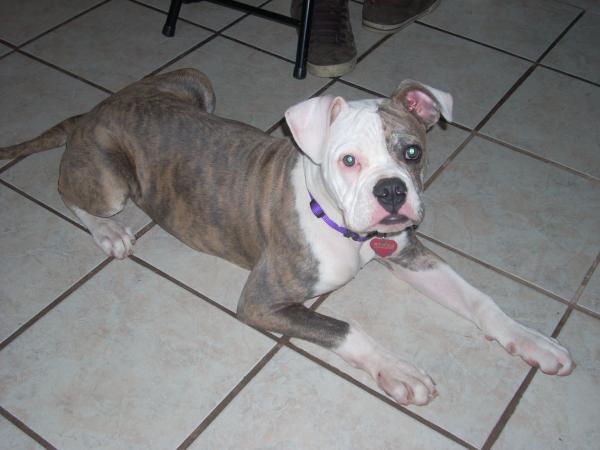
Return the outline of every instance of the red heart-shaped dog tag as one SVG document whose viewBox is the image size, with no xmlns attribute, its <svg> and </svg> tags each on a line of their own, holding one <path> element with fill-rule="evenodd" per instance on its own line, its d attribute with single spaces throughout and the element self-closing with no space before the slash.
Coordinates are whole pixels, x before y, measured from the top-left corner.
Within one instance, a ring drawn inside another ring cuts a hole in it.
<svg viewBox="0 0 600 450">
<path fill-rule="evenodd" d="M 377 255 L 384 257 L 388 256 L 395 252 L 397 248 L 397 244 L 396 241 L 387 239 L 374 238 L 370 240 L 370 245 Z"/>
</svg>

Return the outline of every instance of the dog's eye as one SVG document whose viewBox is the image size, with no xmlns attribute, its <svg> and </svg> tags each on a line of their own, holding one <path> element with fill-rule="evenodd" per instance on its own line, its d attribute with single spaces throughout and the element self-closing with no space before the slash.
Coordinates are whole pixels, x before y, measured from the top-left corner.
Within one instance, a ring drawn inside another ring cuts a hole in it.
<svg viewBox="0 0 600 450">
<path fill-rule="evenodd" d="M 342 160 L 345 166 L 350 167 L 354 166 L 356 162 L 356 158 L 352 155 L 348 154 L 344 156 Z"/>
<path fill-rule="evenodd" d="M 415 145 L 411 145 L 407 147 L 406 147 L 404 152 L 404 156 L 405 160 L 410 161 L 418 161 L 420 158 L 422 153 L 421 148 Z"/>
</svg>

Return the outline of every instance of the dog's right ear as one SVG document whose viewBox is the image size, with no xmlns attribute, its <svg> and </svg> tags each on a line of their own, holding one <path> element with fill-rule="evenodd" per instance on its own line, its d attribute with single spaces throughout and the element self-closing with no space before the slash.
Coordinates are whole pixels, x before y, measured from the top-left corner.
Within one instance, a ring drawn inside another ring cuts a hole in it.
<svg viewBox="0 0 600 450">
<path fill-rule="evenodd" d="M 324 147 L 328 137 L 330 128 L 343 109 L 347 107 L 346 101 L 342 97 L 323 96 L 313 98 L 291 107 L 285 113 L 285 118 L 291 132 L 297 144 L 306 155 L 310 157 L 313 162 L 317 164 L 321 164 L 324 151 Z"/>
</svg>

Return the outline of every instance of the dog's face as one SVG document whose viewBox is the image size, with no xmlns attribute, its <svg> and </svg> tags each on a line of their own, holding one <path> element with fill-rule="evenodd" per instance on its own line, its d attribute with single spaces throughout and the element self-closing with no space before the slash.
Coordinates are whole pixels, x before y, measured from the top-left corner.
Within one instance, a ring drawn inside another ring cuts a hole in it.
<svg viewBox="0 0 600 450">
<path fill-rule="evenodd" d="M 287 122 L 299 146 L 319 168 L 323 182 L 331 198 L 343 213 L 347 228 L 360 233 L 374 231 L 392 233 L 420 223 L 423 217 L 421 197 L 426 156 L 425 133 L 439 118 L 441 111 L 448 119 L 451 109 L 452 100 L 449 95 L 410 81 L 403 82 L 389 99 L 360 101 L 347 103 L 340 97 L 322 97 L 309 100 L 289 109 L 286 113 Z"/>
</svg>

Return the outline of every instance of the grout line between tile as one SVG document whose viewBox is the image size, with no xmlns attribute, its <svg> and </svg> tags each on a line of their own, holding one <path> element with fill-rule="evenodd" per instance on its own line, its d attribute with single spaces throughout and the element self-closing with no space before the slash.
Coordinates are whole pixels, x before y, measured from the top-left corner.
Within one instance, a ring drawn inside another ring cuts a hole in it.
<svg viewBox="0 0 600 450">
<path fill-rule="evenodd" d="M 575 304 L 576 305 L 572 305 L 573 311 L 574 310 L 581 313 L 593 318 L 596 319 L 600 320 L 600 313 L 587 308 L 587 307 L 581 305 Z"/>
<path fill-rule="evenodd" d="M 137 240 L 138 240 L 145 234 L 153 228 L 156 224 L 154 221 L 152 221 L 147 224 L 135 234 L 136 241 Z"/>
<path fill-rule="evenodd" d="M 532 367 L 507 406 L 503 412 L 500 418 L 488 436 L 481 450 L 490 450 L 499 437 L 518 406 L 523 396 L 530 385 L 534 377 L 538 371 L 538 368 Z M 583 282 L 555 327 L 551 335 L 552 338 L 557 338 L 570 316 L 574 309 L 574 305 L 577 301 L 583 290 Z M 591 267 L 586 276 L 590 273 Z"/>
<path fill-rule="evenodd" d="M 568 77 L 573 78 L 579 81 L 589 84 L 596 87 L 600 87 L 600 83 L 584 78 L 556 68 L 545 64 L 540 63 L 539 66 L 541 67 L 552 71 Z"/>
<path fill-rule="evenodd" d="M 586 273 L 571 303 L 572 305 L 576 305 L 588 284 L 595 271 L 600 263 L 600 251 L 596 257 L 594 261 Z"/>
<path fill-rule="evenodd" d="M 145 77 L 153 76 L 159 73 L 191 53 L 218 37 L 219 36 L 218 32 L 210 36 L 172 59 L 166 63 L 163 64 L 146 75 Z"/>
<path fill-rule="evenodd" d="M 188 19 L 181 17 L 181 13 L 178 18 L 177 23 L 182 22 L 195 27 L 203 29 L 206 31 L 213 33 L 217 32 L 217 30 L 200 24 Z M 168 11 L 163 10 L 159 8 L 142 2 L 137 0 L 127 0 L 130 2 L 146 8 L 151 10 L 165 15 L 165 20 L 168 13 Z"/>
<path fill-rule="evenodd" d="M 435 30 L 440 32 L 460 39 L 466 41 L 491 49 L 527 62 L 534 63 L 534 60 L 503 49 L 468 37 L 427 23 L 417 19 L 416 23 L 427 28 Z"/>
<path fill-rule="evenodd" d="M 534 377 L 538 373 L 538 368 L 532 367 L 519 387 L 489 435 L 481 449 L 482 450 L 487 450 L 491 449 L 499 437 L 517 408 L 523 396 L 530 385 Z M 570 305 L 565 311 L 562 316 L 551 335 L 552 338 L 557 338 L 564 325 L 570 316 L 573 309 L 573 305 Z M 573 297 L 576 299 L 577 295 Z"/>
<path fill-rule="evenodd" d="M 38 205 L 55 215 L 75 226 L 81 230 L 89 234 L 88 230 L 76 221 L 58 211 L 42 202 L 19 188 L 13 185 L 2 179 L 0 179 L 0 185 L 3 185 Z"/>
<path fill-rule="evenodd" d="M 531 368 L 528 374 L 503 412 L 500 418 L 488 436 L 481 450 L 490 450 L 501 434 L 514 412 L 538 370 L 537 368 Z M 600 261 L 600 252 L 586 273 L 579 287 L 569 303 L 567 308 L 556 325 L 551 335 L 552 338 L 557 338 L 568 320 L 577 303 L 594 271 Z"/>
<path fill-rule="evenodd" d="M 84 78 L 78 75 L 63 68 L 43 59 L 36 56 L 22 49 L 19 49 L 15 52 L 30 58 L 38 62 L 54 69 L 70 77 L 89 85 L 106 93 L 112 95 L 114 92 L 107 88 Z"/>
<path fill-rule="evenodd" d="M 227 37 L 221 34 L 252 14 L 247 13 L 220 29 L 204 40 L 182 53 L 172 59 L 151 72 L 147 76 L 152 76 L 164 70 L 194 51 L 218 37 Z M 258 6 L 260 7 L 264 6 L 270 2 L 270 0 L 266 1 Z M 192 22 L 186 21 L 187 23 L 196 26 L 200 26 Z M 277 55 L 270 55 L 276 57 L 282 59 Z M 178 18 L 178 20 L 186 20 L 184 19 Z M 258 49 L 259 51 L 263 51 L 262 49 Z"/>
<path fill-rule="evenodd" d="M 387 96 L 375 91 L 368 88 L 364 87 L 339 77 L 338 82 L 345 85 L 346 85 L 355 89 L 361 90 L 367 94 L 372 95 L 379 98 L 387 98 Z"/>
<path fill-rule="evenodd" d="M 130 255 L 129 259 L 141 266 L 149 270 L 182 288 L 212 305 L 233 318 L 237 318 L 237 314 L 229 309 L 198 291 L 151 264 L 145 260 L 135 255 Z"/>
<path fill-rule="evenodd" d="M 17 157 L 13 159 L 5 165 L 2 167 L 0 167 L 0 174 L 7 170 L 25 158 L 25 156 L 20 156 L 22 157 Z"/>
<path fill-rule="evenodd" d="M 476 126 L 470 132 L 470 136 L 468 136 L 458 149 L 454 151 L 450 157 L 444 163 L 427 181 L 424 188 L 427 189 L 466 145 L 475 135 L 482 136 L 479 132 L 502 106 L 512 95 L 529 77 L 540 64 L 540 62 L 558 43 L 570 29 L 574 26 L 584 13 L 582 10 L 538 58 L 535 62 L 525 58 L 520 59 L 533 63 L 517 80 Z M 547 162 L 553 163 L 559 167 L 573 172 L 573 170 L 562 165 L 558 165 L 552 161 L 526 151 L 520 152 Z M 475 41 L 420 22 L 419 24 L 442 31 L 447 33 L 487 47 L 491 46 Z M 518 150 L 500 141 L 501 142 L 495 142 L 513 150 Z M 576 174 L 581 175 L 576 170 Z"/>
<path fill-rule="evenodd" d="M 257 46 L 253 44 L 248 43 L 241 40 L 232 36 L 222 34 L 220 37 L 239 44 L 269 55 L 283 61 L 284 61 L 294 65 L 295 61 L 286 57 Z"/>
<path fill-rule="evenodd" d="M 447 438 L 468 449 L 477 450 L 473 445 L 465 441 L 459 437 L 397 403 L 390 398 L 355 379 L 346 373 L 324 361 L 292 343 L 288 341 L 285 346 L 329 371 L 382 401 L 395 409 L 417 421 Z"/>
<path fill-rule="evenodd" d="M 271 126 L 265 131 L 266 134 L 270 134 L 276 130 L 279 126 L 283 126 L 283 125 L 285 122 L 285 118 L 281 118 Z"/>
<path fill-rule="evenodd" d="M 361 62 L 369 55 L 388 40 L 394 35 L 394 33 L 390 33 L 386 35 L 383 35 L 381 39 L 374 43 L 374 44 L 358 57 L 356 63 L 357 65 Z"/>
<path fill-rule="evenodd" d="M 177 448 L 177 450 L 184 450 L 188 448 L 233 400 L 254 378 L 275 355 L 283 346 L 282 342 L 277 342 L 271 349 L 244 377 L 227 395 L 204 419 L 198 426 Z"/>
<path fill-rule="evenodd" d="M 505 409 L 500 418 L 486 440 L 481 450 L 489 450 L 495 444 L 503 430 L 515 411 L 518 405 L 538 370 L 533 366 L 519 387 L 513 398 Z M 579 288 L 571 300 L 569 306 L 556 325 L 551 336 L 556 339 L 559 335 L 574 309 L 576 304 L 592 274 L 600 261 L 600 253 L 588 270 Z"/>
<path fill-rule="evenodd" d="M 92 11 L 108 3 L 113 0 L 104 0 L 83 11 L 60 23 L 32 38 L 18 45 L 17 47 L 21 48 L 45 36 L 67 24 Z"/>
<path fill-rule="evenodd" d="M 237 314 L 214 300 L 163 271 L 154 266 L 145 260 L 134 255 L 130 255 L 129 259 L 147 269 L 162 277 L 199 298 L 235 319 L 237 320 Z M 247 324 L 244 324 L 276 342 L 279 338 L 267 331 L 252 326 Z"/>
<path fill-rule="evenodd" d="M 10 55 L 14 54 L 16 51 L 13 46 L 9 46 L 9 50 L 10 49 L 7 53 L 0 55 L 0 61 Z M 0 43 L 4 43 L 5 42 L 0 39 Z"/>
<path fill-rule="evenodd" d="M 7 41 L 1 38 L 0 39 L 0 44 L 2 44 L 8 47 L 13 51 L 18 48 L 18 46 Z M 3 55 L 0 59 L 4 57 L 7 55 Z"/>
<path fill-rule="evenodd" d="M 549 159 L 537 154 L 532 151 L 501 140 L 497 138 L 484 134 L 479 131 L 474 133 L 477 137 L 488 141 L 522 154 L 569 172 L 580 177 L 586 178 L 591 181 L 600 182 L 600 178 L 594 176 L 581 171 L 554 160 Z"/>
<path fill-rule="evenodd" d="M 482 266 L 501 275 L 538 292 L 554 300 L 567 306 L 570 304 L 570 301 L 527 280 L 516 275 L 494 266 L 444 242 L 420 232 L 416 232 L 419 236 L 448 250 L 456 254 Z"/>
<path fill-rule="evenodd" d="M 0 342 L 0 352 L 16 339 L 39 320 L 61 303 L 75 291 L 93 277 L 111 262 L 114 258 L 110 257 L 104 260 L 94 268 L 77 281 L 69 288 L 30 319 L 7 338 L 4 341 Z"/>
<path fill-rule="evenodd" d="M 47 441 L 37 433 L 30 428 L 23 422 L 19 419 L 13 415 L 1 406 L 0 407 L 0 415 L 2 416 L 20 430 L 43 447 L 48 450 L 57 450 L 57 448 Z"/>
<path fill-rule="evenodd" d="M 526 390 L 529 386 L 538 369 L 532 367 L 529 371 L 509 403 L 503 412 L 500 418 L 488 436 L 480 450 L 490 450 L 502 432 L 518 405 Z"/>
<path fill-rule="evenodd" d="M 431 174 L 425 182 L 423 186 L 423 191 L 427 191 L 427 190 L 432 184 L 441 174 L 445 169 L 471 141 L 475 135 L 472 129 L 469 134 L 463 141 L 449 156 L 442 164 L 442 165 Z"/>
</svg>

